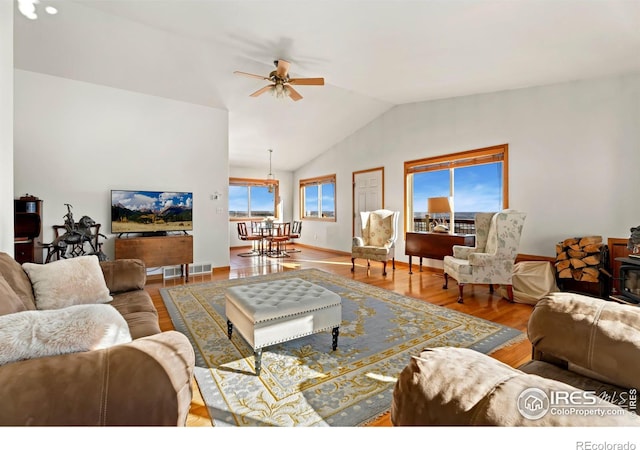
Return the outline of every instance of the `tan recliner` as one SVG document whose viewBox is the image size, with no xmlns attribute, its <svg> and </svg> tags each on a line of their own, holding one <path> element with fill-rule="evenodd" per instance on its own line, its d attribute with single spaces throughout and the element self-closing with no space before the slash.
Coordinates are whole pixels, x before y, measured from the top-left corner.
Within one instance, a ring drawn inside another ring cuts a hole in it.
<svg viewBox="0 0 640 450">
<path fill-rule="evenodd" d="M 391 413 L 393 425 L 480 425 L 525 426 L 639 426 L 637 395 L 640 384 L 640 308 L 573 293 L 551 293 L 536 304 L 528 325 L 528 335 L 533 347 L 533 359 L 516 369 L 474 350 L 449 347 L 426 349 L 411 359 L 399 376 L 394 389 Z"/>
<path fill-rule="evenodd" d="M 352 266 L 351 271 L 355 271 L 355 258 L 361 258 L 366 259 L 369 267 L 369 260 L 379 261 L 383 262 L 383 275 L 387 274 L 386 270 L 387 262 L 391 258 L 393 270 L 395 270 L 395 244 L 397 237 L 397 232 L 399 212 L 382 209 L 372 211 L 360 212 L 361 218 L 361 237 L 354 237 L 352 244 Z"/>
</svg>

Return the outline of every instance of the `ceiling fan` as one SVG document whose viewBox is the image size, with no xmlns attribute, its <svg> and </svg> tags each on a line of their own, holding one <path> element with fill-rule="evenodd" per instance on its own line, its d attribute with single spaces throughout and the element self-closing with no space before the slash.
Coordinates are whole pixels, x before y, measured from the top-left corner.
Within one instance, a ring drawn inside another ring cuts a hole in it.
<svg viewBox="0 0 640 450">
<path fill-rule="evenodd" d="M 276 69 L 267 76 L 264 76 L 238 71 L 233 72 L 236 74 L 266 80 L 273 83 L 262 88 L 249 95 L 252 97 L 257 97 L 262 94 L 269 91 L 278 98 L 283 98 L 290 97 L 292 100 L 297 101 L 303 98 L 291 85 L 324 85 L 324 78 L 289 78 L 288 70 L 291 64 L 287 61 L 281 59 L 273 61 Z"/>
</svg>

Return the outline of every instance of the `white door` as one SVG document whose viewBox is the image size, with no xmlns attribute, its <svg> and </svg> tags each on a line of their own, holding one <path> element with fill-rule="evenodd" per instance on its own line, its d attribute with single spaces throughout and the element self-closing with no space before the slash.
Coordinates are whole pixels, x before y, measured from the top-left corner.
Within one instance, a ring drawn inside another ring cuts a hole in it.
<svg viewBox="0 0 640 450">
<path fill-rule="evenodd" d="M 353 223 L 354 229 L 354 236 L 361 236 L 361 228 L 360 211 L 370 211 L 380 209 L 384 207 L 383 181 L 384 177 L 384 168 L 377 168 L 353 173 L 353 177 L 354 219 Z"/>
</svg>

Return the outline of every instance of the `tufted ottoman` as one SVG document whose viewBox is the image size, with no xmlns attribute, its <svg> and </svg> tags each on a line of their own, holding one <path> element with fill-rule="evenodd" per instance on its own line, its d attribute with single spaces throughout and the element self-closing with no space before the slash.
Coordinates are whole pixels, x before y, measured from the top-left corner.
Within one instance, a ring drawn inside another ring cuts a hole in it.
<svg viewBox="0 0 640 450">
<path fill-rule="evenodd" d="M 232 287 L 225 290 L 226 301 L 225 306 L 229 340 L 234 326 L 254 351 L 256 375 L 260 376 L 262 348 L 326 330 L 332 328 L 332 348 L 336 351 L 341 317 L 341 296 L 322 287 L 298 278 L 287 279 Z"/>
</svg>

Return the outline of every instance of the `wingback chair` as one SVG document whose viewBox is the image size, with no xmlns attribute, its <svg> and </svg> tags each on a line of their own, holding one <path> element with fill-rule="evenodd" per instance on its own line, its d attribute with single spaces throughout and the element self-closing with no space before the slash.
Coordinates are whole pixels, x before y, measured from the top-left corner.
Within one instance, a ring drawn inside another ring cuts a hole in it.
<svg viewBox="0 0 640 450">
<path fill-rule="evenodd" d="M 367 259 L 367 265 L 369 266 L 371 260 L 383 262 L 383 275 L 387 274 L 386 270 L 387 262 L 391 258 L 394 271 L 395 269 L 395 242 L 397 238 L 397 232 L 399 212 L 382 209 L 372 211 L 360 212 L 362 230 L 361 237 L 354 237 L 352 245 L 352 266 L 351 271 L 355 271 L 355 259 L 360 258 Z"/>
<path fill-rule="evenodd" d="M 452 277 L 458 282 L 459 290 L 458 303 L 463 303 L 463 288 L 465 284 L 489 284 L 490 292 L 493 292 L 493 284 L 505 285 L 509 300 L 513 302 L 512 276 L 526 214 L 515 210 L 504 210 L 497 213 L 478 213 L 475 218 L 476 228 L 476 247 L 453 246 L 453 256 L 444 256 L 444 282 L 443 289 L 448 288 L 448 276 Z"/>
</svg>

